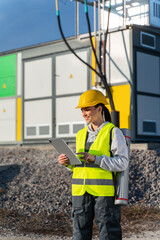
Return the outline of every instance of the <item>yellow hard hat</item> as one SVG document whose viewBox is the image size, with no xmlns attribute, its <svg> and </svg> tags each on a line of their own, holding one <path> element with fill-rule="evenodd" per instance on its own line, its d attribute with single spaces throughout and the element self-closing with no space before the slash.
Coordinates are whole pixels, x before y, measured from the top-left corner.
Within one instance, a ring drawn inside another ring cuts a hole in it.
<svg viewBox="0 0 160 240">
<path fill-rule="evenodd" d="M 91 89 L 93 90 L 89 90 L 83 93 L 80 97 L 78 106 L 75 108 L 82 108 L 94 106 L 100 103 L 104 104 L 105 106 L 107 103 L 107 102 L 106 98 L 103 93 L 97 90 Z"/>
</svg>

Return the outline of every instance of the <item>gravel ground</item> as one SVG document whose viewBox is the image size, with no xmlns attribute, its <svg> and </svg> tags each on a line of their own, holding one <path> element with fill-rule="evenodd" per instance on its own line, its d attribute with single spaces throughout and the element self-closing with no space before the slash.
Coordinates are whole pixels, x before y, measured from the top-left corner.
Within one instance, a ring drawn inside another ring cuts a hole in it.
<svg viewBox="0 0 160 240">
<path fill-rule="evenodd" d="M 51 146 L 46 145 L 42 146 L 28 146 L 0 147 L 0 236 L 0 240 L 20 239 L 24 240 L 37 238 L 49 240 L 56 239 L 71 239 L 72 225 L 70 216 L 71 208 L 71 172 L 57 163 L 57 155 Z M 130 156 L 129 197 L 129 206 L 122 209 L 122 226 L 124 239 L 128 239 L 133 240 L 138 238 L 148 240 L 146 239 L 160 240 L 160 232 L 157 231 L 160 229 L 160 180 L 159 176 L 160 170 L 160 148 L 153 150 L 131 150 Z M 97 231 L 95 226 L 94 235 L 96 236 Z"/>
<path fill-rule="evenodd" d="M 0 240 L 28 240 L 32 239 L 47 240 L 72 240 L 72 238 L 70 237 L 65 237 L 51 236 L 33 235 L 32 234 L 24 236 L 25 235 L 4 234 L 6 235 L 0 235 Z M 127 237 L 124 237 L 123 240 L 137 240 L 135 239 L 144 240 L 160 240 L 160 231 L 152 232 L 146 231 L 142 234 L 140 234 Z M 97 237 L 92 240 L 98 240 L 98 238 Z"/>
</svg>

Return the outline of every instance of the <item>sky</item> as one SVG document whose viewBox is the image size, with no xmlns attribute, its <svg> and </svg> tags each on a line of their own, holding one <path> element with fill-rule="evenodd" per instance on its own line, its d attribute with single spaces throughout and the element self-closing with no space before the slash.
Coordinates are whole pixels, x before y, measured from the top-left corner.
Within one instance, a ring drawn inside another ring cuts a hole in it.
<svg viewBox="0 0 160 240">
<path fill-rule="evenodd" d="M 47 42 L 59 39 L 61 39 L 58 26 L 57 21 L 55 6 L 55 0 L 0 0 L 0 52 L 2 52 L 24 47 Z M 60 16 L 62 27 L 65 37 L 74 36 L 75 34 L 75 1 L 65 0 L 59 0 L 59 4 Z M 80 33 L 84 33 L 88 31 L 85 17 L 84 8 L 84 4 L 80 4 Z M 91 21 L 91 25 L 93 22 L 93 10 L 89 8 L 89 14 Z"/>
</svg>

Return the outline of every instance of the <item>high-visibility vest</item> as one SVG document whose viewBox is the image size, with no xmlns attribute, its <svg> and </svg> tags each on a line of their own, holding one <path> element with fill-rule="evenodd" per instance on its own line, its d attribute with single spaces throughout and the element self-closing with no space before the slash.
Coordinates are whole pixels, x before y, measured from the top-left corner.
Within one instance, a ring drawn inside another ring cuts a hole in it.
<svg viewBox="0 0 160 240">
<path fill-rule="evenodd" d="M 84 195 L 85 191 L 95 196 L 114 196 L 114 185 L 113 181 L 112 172 L 103 169 L 98 165 L 91 162 L 87 164 L 84 160 L 80 160 L 82 161 L 82 165 L 77 165 L 73 168 L 72 187 L 72 194 L 73 196 L 77 196 Z M 89 153 L 93 155 L 100 156 L 104 155 L 108 156 L 112 155 L 110 153 L 110 133 L 111 129 L 115 126 L 111 123 L 107 123 L 100 131 L 97 136 L 96 139 L 91 146 L 89 150 Z M 76 144 L 77 152 L 85 152 L 85 145 L 87 134 L 87 127 L 84 128 L 77 133 L 76 140 Z"/>
</svg>

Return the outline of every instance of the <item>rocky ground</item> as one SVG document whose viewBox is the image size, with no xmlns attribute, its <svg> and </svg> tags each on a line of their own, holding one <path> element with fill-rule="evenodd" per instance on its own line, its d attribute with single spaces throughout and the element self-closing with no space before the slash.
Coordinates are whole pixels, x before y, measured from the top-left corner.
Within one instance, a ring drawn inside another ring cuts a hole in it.
<svg viewBox="0 0 160 240">
<path fill-rule="evenodd" d="M 69 237 L 72 235 L 71 210 L 71 172 L 57 163 L 57 155 L 52 147 L 47 145 L 42 146 L 26 146 L 0 147 L 0 231 L 2 235 L 7 232 L 23 234 L 29 234 L 33 233 L 51 236 L 63 237 Z M 148 230 L 155 231 L 160 229 L 160 176 L 160 148 L 153 150 L 131 150 L 129 185 L 129 206 L 122 208 L 122 225 L 124 237 L 133 235 Z M 97 229 L 94 225 L 94 235 L 97 236 Z"/>
</svg>

